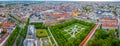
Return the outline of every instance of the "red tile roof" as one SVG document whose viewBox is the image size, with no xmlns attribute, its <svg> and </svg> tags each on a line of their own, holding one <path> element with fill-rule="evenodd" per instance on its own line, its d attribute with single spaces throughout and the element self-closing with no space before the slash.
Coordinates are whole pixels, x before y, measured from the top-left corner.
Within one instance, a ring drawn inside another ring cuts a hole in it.
<svg viewBox="0 0 120 46">
<path fill-rule="evenodd" d="M 3 22 L 2 25 L 3 30 L 5 30 L 9 27 L 7 26 L 13 25 L 16 23 L 14 22 Z"/>
<path fill-rule="evenodd" d="M 70 14 L 68 13 L 59 14 L 62 16 L 60 17 L 70 16 Z"/>
<path fill-rule="evenodd" d="M 107 27 L 114 27 L 118 26 L 118 23 L 112 23 L 106 24 L 108 23 L 102 23 L 102 26 Z"/>
<path fill-rule="evenodd" d="M 60 14 L 51 14 L 51 17 L 56 18 L 61 17 L 62 18 L 66 16 L 70 16 L 70 14 L 68 13 L 64 13 Z"/>
<path fill-rule="evenodd" d="M 55 18 L 60 17 L 60 14 L 51 14 L 51 17 Z"/>
<path fill-rule="evenodd" d="M 107 27 L 117 27 L 118 26 L 118 22 L 117 19 L 107 18 L 103 18 L 101 19 L 102 25 L 102 26 Z"/>
</svg>

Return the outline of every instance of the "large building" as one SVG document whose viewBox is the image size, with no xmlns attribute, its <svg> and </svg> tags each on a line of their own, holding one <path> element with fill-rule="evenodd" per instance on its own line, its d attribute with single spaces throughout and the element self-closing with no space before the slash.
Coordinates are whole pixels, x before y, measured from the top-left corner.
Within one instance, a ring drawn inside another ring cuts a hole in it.
<svg viewBox="0 0 120 46">
<path fill-rule="evenodd" d="M 36 38 L 35 31 L 35 27 L 33 25 L 29 25 L 28 28 L 27 35 L 24 41 L 24 46 L 36 46 L 35 39 Z"/>
<path fill-rule="evenodd" d="M 117 19 L 107 18 L 104 18 L 100 19 L 100 21 L 102 25 L 102 29 L 117 29 L 118 27 L 118 23 Z"/>
</svg>

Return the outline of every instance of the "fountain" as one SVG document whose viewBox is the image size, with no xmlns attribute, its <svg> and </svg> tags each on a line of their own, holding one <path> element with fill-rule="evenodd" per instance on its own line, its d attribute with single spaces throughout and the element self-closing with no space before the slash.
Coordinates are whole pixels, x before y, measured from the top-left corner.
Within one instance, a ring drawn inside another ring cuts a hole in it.
<svg viewBox="0 0 120 46">
<path fill-rule="evenodd" d="M 72 28 L 73 33 L 71 37 L 75 37 L 75 32 L 77 31 L 77 27 L 76 29 L 77 25 L 75 25 L 73 29 Z"/>
</svg>

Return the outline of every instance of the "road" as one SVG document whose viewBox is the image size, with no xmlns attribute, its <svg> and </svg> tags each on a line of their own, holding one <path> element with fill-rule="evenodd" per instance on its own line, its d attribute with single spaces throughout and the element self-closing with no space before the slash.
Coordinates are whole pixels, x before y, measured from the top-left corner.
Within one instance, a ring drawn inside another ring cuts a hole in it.
<svg viewBox="0 0 120 46">
<path fill-rule="evenodd" d="M 119 38 L 120 40 L 120 23 L 119 16 L 117 17 L 119 26 L 118 27 Z"/>
<path fill-rule="evenodd" d="M 59 45 L 57 43 L 50 30 L 48 26 L 48 31 L 50 32 L 51 36 L 54 41 L 56 45 L 57 46 Z"/>
<path fill-rule="evenodd" d="M 22 28 L 21 26 L 17 37 L 14 42 L 13 46 L 16 46 L 16 42 L 18 38 L 19 37 L 22 30 Z"/>
<path fill-rule="evenodd" d="M 79 46 L 86 46 L 87 43 L 94 34 L 96 30 L 99 26 L 101 24 L 96 24 L 94 27 L 85 38 L 80 44 Z"/>
<path fill-rule="evenodd" d="M 10 35 L 10 34 L 4 39 L 5 40 L 1 42 L 3 43 L 0 43 L 0 46 L 4 46 L 6 42 Z"/>
<path fill-rule="evenodd" d="M 0 45 L 0 46 L 4 46 L 7 41 L 7 40 L 10 36 L 10 33 L 2 42 Z M 11 34 L 13 32 L 16 27 L 12 30 Z"/>
<path fill-rule="evenodd" d="M 18 24 L 21 23 L 19 22 L 15 19 L 9 15 L 6 15 L 9 17 L 13 20 Z"/>
</svg>

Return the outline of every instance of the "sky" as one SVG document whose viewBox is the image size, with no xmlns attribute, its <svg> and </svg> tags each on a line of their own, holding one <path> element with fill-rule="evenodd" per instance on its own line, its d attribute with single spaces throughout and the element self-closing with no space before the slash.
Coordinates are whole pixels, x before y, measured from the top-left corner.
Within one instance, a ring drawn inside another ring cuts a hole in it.
<svg viewBox="0 0 120 46">
<path fill-rule="evenodd" d="M 120 0 L 0 0 L 1 1 L 120 1 Z"/>
</svg>

